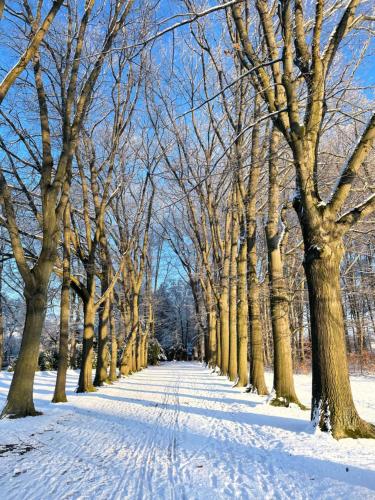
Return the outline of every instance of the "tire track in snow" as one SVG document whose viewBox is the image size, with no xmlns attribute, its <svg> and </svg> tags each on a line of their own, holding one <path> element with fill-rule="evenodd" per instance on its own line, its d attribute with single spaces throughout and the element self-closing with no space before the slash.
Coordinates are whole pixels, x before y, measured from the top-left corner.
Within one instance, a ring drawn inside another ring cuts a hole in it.
<svg viewBox="0 0 375 500">
<path fill-rule="evenodd" d="M 113 494 L 112 498 L 116 499 L 121 497 L 126 490 L 132 498 L 137 499 L 147 498 L 147 492 L 151 495 L 152 485 L 152 478 L 154 473 L 153 468 L 156 464 L 154 459 L 156 455 L 155 446 L 155 437 L 154 432 L 156 427 L 161 425 L 165 408 L 169 399 L 167 386 L 164 391 L 162 402 L 154 404 L 157 409 L 156 417 L 151 422 L 146 424 L 147 426 L 146 436 L 139 437 L 131 449 L 132 456 L 136 458 L 134 463 L 133 460 L 128 461 L 123 473 L 119 486 Z"/>
<path fill-rule="evenodd" d="M 135 462 L 129 461 L 124 470 L 118 486 L 110 498 L 122 498 L 125 490 L 131 499 L 141 500 L 149 498 L 184 498 L 181 487 L 177 483 L 178 472 L 177 461 L 177 433 L 180 408 L 179 403 L 179 377 L 177 373 L 174 381 L 165 385 L 162 400 L 154 405 L 157 411 L 151 422 L 147 422 L 146 434 L 131 447 L 131 455 L 137 457 Z M 178 497 L 176 497 L 176 488 L 180 492 Z"/>
</svg>

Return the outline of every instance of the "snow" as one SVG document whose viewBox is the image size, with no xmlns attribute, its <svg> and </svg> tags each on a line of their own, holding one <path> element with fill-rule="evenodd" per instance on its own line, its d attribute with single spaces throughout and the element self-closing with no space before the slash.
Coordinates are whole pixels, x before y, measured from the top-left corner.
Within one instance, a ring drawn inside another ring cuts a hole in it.
<svg viewBox="0 0 375 500">
<path fill-rule="evenodd" d="M 68 372 L 68 404 L 50 404 L 55 378 L 54 372 L 41 372 L 36 375 L 35 396 L 37 407 L 44 412 L 44 416 L 0 421 L 0 499 L 211 499 L 235 498 L 240 499 L 375 499 L 375 441 L 345 439 L 338 442 L 328 435 L 312 430 L 308 412 L 295 408 L 277 408 L 266 404 L 266 398 L 246 393 L 232 387 L 228 380 L 193 362 L 178 362 L 149 368 L 91 394 L 74 394 L 78 373 L 73 371 Z M 375 423 L 375 376 L 354 376 L 351 381 L 357 407 L 362 417 Z M 309 404 L 312 378 L 307 375 L 296 375 L 296 387 L 302 403 Z M 2 373 L 0 377 L 0 408 L 4 402 L 12 374 Z M 273 374 L 267 373 L 267 383 L 271 388 Z"/>
</svg>

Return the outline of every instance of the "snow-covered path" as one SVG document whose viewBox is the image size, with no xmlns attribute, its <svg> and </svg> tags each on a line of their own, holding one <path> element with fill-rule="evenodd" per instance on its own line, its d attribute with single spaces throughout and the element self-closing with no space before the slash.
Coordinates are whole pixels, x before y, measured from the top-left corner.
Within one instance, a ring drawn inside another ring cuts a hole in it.
<svg viewBox="0 0 375 500">
<path fill-rule="evenodd" d="M 274 408 L 265 404 L 265 399 L 233 389 L 227 380 L 212 373 L 197 363 L 166 363 L 161 366 L 149 368 L 92 394 L 78 395 L 73 393 L 78 373 L 68 372 L 69 403 L 62 405 L 50 405 L 55 374 L 45 372 L 37 375 L 35 389 L 36 404 L 46 413 L 41 417 L 0 421 L 0 500 L 85 498 L 94 499 L 162 499 L 281 498 L 290 499 L 331 498 L 375 499 L 375 442 L 362 440 L 345 440 L 338 443 L 328 436 L 311 433 L 308 413 L 295 408 Z M 363 417 L 375 422 L 375 377 L 354 377 L 352 383 L 357 404 Z M 297 376 L 297 388 L 303 401 L 308 404 L 310 385 L 309 376 Z M 11 374 L 3 373 L 0 377 L 0 407 L 3 403 Z"/>
</svg>

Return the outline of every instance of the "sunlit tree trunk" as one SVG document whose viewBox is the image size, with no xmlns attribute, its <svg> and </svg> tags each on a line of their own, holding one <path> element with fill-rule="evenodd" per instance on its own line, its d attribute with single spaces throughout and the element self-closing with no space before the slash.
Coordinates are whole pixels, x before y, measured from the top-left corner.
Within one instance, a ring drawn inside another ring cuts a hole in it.
<svg viewBox="0 0 375 500">
<path fill-rule="evenodd" d="M 256 237 L 257 237 L 256 204 L 260 169 L 259 160 L 259 126 L 254 126 L 252 136 L 252 144 L 250 173 L 247 190 L 247 199 L 245 200 L 246 220 L 247 246 L 247 273 L 248 295 L 249 318 L 250 334 L 250 390 L 262 395 L 269 394 L 265 383 L 264 370 L 263 342 L 262 327 L 260 313 L 260 308 L 259 285 L 257 274 L 257 260 Z M 255 119 L 259 114 L 259 99 L 255 106 Z"/>
<path fill-rule="evenodd" d="M 230 266 L 229 295 L 229 335 L 230 339 L 229 354 L 229 379 L 234 382 L 237 378 L 238 373 L 238 352 L 237 345 L 238 341 L 237 334 L 237 273 L 238 237 L 239 233 L 238 220 L 238 202 L 236 190 L 236 187 L 232 187 L 234 191 L 233 196 L 232 209 L 231 232 Z"/>
<path fill-rule="evenodd" d="M 340 284 L 340 263 L 343 253 L 343 241 L 328 241 L 325 237 L 321 239 L 321 247 L 315 238 L 307 248 L 311 249 L 305 253 L 305 268 L 309 293 L 312 334 L 313 366 L 313 388 L 312 417 L 322 430 L 330 430 L 335 438 L 350 437 L 375 437 L 375 428 L 361 419 L 355 409 L 350 386 L 348 365 L 346 353 Z"/>
<path fill-rule="evenodd" d="M 132 373 L 137 371 L 137 360 L 136 362 L 137 352 L 138 338 L 136 337 L 132 343 L 132 352 L 131 367 L 130 372 Z"/>
<path fill-rule="evenodd" d="M 215 368 L 217 365 L 217 343 L 216 320 L 216 309 L 211 288 L 211 283 L 207 278 L 206 283 L 206 290 L 207 312 L 208 341 L 208 364 L 211 368 Z"/>
<path fill-rule="evenodd" d="M 109 376 L 109 380 L 113 382 L 117 380 L 117 352 L 118 344 L 117 346 L 116 325 L 116 320 L 114 314 L 113 307 L 112 305 L 112 310 L 110 316 L 110 323 L 111 345 L 111 356 Z"/>
<path fill-rule="evenodd" d="M 121 358 L 120 365 L 120 373 L 122 376 L 126 376 L 129 374 L 130 356 L 130 352 L 131 352 L 130 348 L 131 326 L 131 316 L 130 309 L 127 303 L 123 303 L 122 316 L 124 332 L 124 346 Z"/>
<path fill-rule="evenodd" d="M 288 405 L 292 403 L 299 403 L 294 387 L 291 342 L 291 336 L 289 318 L 289 299 L 285 282 L 282 258 L 282 246 L 286 244 L 287 230 L 285 216 L 286 209 L 282 209 L 279 216 L 280 195 L 279 191 L 277 157 L 279 141 L 279 134 L 274 128 L 271 133 L 269 152 L 269 186 L 268 209 L 268 218 L 266 226 L 266 237 L 268 253 L 268 269 L 270 284 L 270 294 L 271 316 L 273 339 L 273 347 L 274 377 L 273 388 L 275 396 L 271 403 L 275 405 Z"/>
<path fill-rule="evenodd" d="M 120 372 L 122 376 L 126 376 L 130 374 L 132 370 L 132 362 L 133 344 L 131 340 L 129 340 L 124 349 L 121 361 Z"/>
<path fill-rule="evenodd" d="M 84 303 L 84 328 L 83 333 L 82 356 L 82 361 L 77 392 L 91 392 L 95 391 L 92 380 L 93 358 L 93 349 L 94 333 L 95 317 L 96 311 L 93 297 L 89 297 Z"/>
<path fill-rule="evenodd" d="M 7 402 L 3 410 L 3 414 L 12 417 L 22 417 L 39 415 L 40 413 L 35 410 L 33 399 L 33 385 L 35 372 L 38 366 L 38 358 L 40 337 L 44 322 L 46 312 L 48 280 L 43 283 L 40 281 L 37 289 L 25 288 L 24 292 L 26 303 L 26 316 L 20 351 L 17 362 L 18 368 L 14 372 L 8 396 Z"/>
<path fill-rule="evenodd" d="M 217 316 L 216 314 L 216 331 L 217 353 L 216 351 L 217 359 L 217 366 L 220 367 L 221 365 L 221 325 L 218 314 Z"/>
<path fill-rule="evenodd" d="M 108 379 L 108 351 L 107 347 L 109 322 L 110 302 L 109 298 L 107 298 L 99 309 L 98 341 L 97 360 L 95 379 L 94 377 L 94 386 L 102 386 Z M 106 291 L 107 287 L 105 285 L 103 293 Z"/>
<path fill-rule="evenodd" d="M 220 358 L 221 362 L 220 367 L 222 375 L 228 375 L 229 367 L 229 297 L 229 283 L 230 261 L 230 216 L 229 209 L 227 209 L 226 222 L 225 221 L 224 252 L 222 260 L 222 268 L 220 278 L 219 316 L 220 326 L 221 353 Z"/>
<path fill-rule="evenodd" d="M 133 293 L 132 302 L 132 336 L 133 340 L 132 345 L 133 346 L 132 353 L 132 366 L 131 371 L 138 371 L 140 368 L 140 361 L 139 357 L 140 347 L 140 337 L 139 312 L 139 298 L 138 293 Z"/>
<path fill-rule="evenodd" d="M 245 222 L 244 217 L 242 217 L 240 233 L 240 245 L 237 259 L 237 274 L 238 278 L 237 293 L 238 300 L 237 311 L 238 345 L 238 378 L 237 387 L 246 387 L 249 381 L 248 366 L 248 308 L 247 285 L 247 246 Z"/>
<path fill-rule="evenodd" d="M 142 351 L 143 337 L 143 333 L 139 327 L 138 335 L 136 343 L 135 358 L 135 363 L 136 371 L 140 371 L 142 368 Z"/>
<path fill-rule="evenodd" d="M 52 402 L 59 403 L 67 401 L 66 392 L 66 376 L 69 360 L 69 327 L 70 305 L 70 241 L 71 237 L 70 232 L 70 208 L 68 202 L 64 210 L 63 225 L 63 234 L 64 238 L 63 243 L 63 271 L 60 306 L 60 321 L 59 344 L 59 353 L 57 375 L 54 394 Z"/>
<path fill-rule="evenodd" d="M 69 365 L 71 369 L 77 369 L 77 340 L 78 332 L 77 328 L 80 323 L 80 310 L 79 299 L 77 293 L 71 292 L 72 294 L 70 312 L 70 352 Z"/>
</svg>

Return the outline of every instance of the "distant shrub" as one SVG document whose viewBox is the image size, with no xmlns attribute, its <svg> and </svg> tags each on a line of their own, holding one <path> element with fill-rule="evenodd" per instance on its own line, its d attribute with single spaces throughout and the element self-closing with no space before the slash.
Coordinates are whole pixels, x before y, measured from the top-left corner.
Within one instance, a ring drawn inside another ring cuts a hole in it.
<svg viewBox="0 0 375 500">
<path fill-rule="evenodd" d="M 38 363 L 39 369 L 42 371 L 57 370 L 58 364 L 58 353 L 56 349 L 52 349 L 52 350 L 41 351 L 39 354 Z"/>
<path fill-rule="evenodd" d="M 152 338 L 149 340 L 148 347 L 148 364 L 151 365 L 156 365 L 161 361 L 165 361 L 167 358 L 164 351 L 162 347 L 156 338 Z"/>
</svg>

